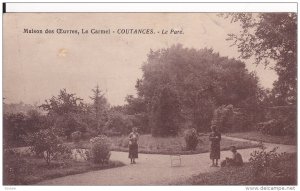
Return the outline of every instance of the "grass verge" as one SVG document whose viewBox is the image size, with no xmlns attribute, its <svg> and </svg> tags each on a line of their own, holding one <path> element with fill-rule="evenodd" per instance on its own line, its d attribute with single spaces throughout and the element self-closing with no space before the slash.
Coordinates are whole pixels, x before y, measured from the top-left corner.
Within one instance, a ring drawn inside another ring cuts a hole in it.
<svg viewBox="0 0 300 191">
<path fill-rule="evenodd" d="M 248 139 L 248 140 L 261 141 L 269 143 L 281 144 L 290 145 L 296 145 L 297 143 L 297 137 L 285 136 L 278 136 L 266 135 L 256 131 L 251 131 L 249 132 L 245 132 L 229 133 L 225 134 L 228 136 L 240 138 Z"/>
<path fill-rule="evenodd" d="M 3 185 L 31 185 L 39 182 L 44 180 L 56 178 L 65 176 L 70 175 L 82 173 L 90 171 L 99 170 L 124 166 L 124 164 L 118 161 L 109 161 L 108 164 L 100 165 L 87 161 L 75 161 L 71 159 L 66 160 L 62 161 L 52 161 L 48 167 L 43 159 L 40 159 L 29 156 L 24 156 L 14 155 L 12 156 L 5 156 L 4 163 L 4 172 Z"/>
<path fill-rule="evenodd" d="M 297 185 L 297 172 L 296 168 L 297 164 L 297 157 L 295 153 L 293 154 L 288 154 L 287 158 L 285 158 L 280 162 L 279 166 L 280 176 L 271 177 L 268 183 L 264 182 L 260 179 L 254 176 L 253 169 L 250 163 L 246 163 L 240 167 L 224 167 L 217 171 L 213 172 L 200 174 L 187 179 L 188 180 L 181 180 L 171 184 L 172 185 Z"/>
</svg>

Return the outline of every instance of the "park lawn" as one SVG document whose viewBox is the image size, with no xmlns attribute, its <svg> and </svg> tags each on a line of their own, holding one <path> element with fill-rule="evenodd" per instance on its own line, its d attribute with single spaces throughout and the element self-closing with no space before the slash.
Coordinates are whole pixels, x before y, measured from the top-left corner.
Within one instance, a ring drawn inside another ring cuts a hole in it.
<svg viewBox="0 0 300 191">
<path fill-rule="evenodd" d="M 209 146 L 210 142 L 207 135 L 200 136 L 200 141 L 195 151 L 187 151 L 185 148 L 185 142 L 184 137 L 180 136 L 176 137 L 153 137 L 147 134 L 148 135 L 140 135 L 138 145 L 139 143 L 139 153 L 152 154 L 195 154 L 209 152 Z M 111 150 L 116 151 L 121 151 L 128 152 L 128 136 L 120 136 L 118 137 L 111 137 Z M 242 142 L 230 140 L 223 138 L 221 141 L 221 150 L 229 150 L 231 145 L 235 145 L 238 149 L 258 147 L 258 144 L 255 144 L 246 142 Z M 90 146 L 88 140 L 80 143 L 80 148 L 89 148 Z M 75 146 L 70 146 L 73 147 Z"/>
<path fill-rule="evenodd" d="M 294 152 L 293 154 L 288 154 L 287 159 L 281 161 L 279 165 L 279 169 L 281 170 L 281 177 L 274 177 L 268 182 L 263 182 L 263 180 L 256 178 L 253 174 L 252 167 L 249 162 L 240 167 L 226 167 L 220 168 L 220 170 L 208 173 L 203 173 L 192 177 L 185 180 L 180 180 L 174 183 L 171 183 L 171 185 L 297 185 L 297 156 Z"/>
<path fill-rule="evenodd" d="M 109 161 L 108 164 L 100 165 L 87 161 L 77 161 L 69 159 L 62 161 L 51 161 L 50 165 L 47 167 L 45 160 L 37 158 L 30 156 L 18 156 L 14 155 L 12 156 L 6 156 L 4 160 L 4 164 L 14 169 L 14 173 L 6 171 L 4 171 L 4 185 L 31 185 L 39 182 L 44 180 L 56 178 L 65 176 L 69 175 L 78 174 L 86 172 L 95 170 L 99 170 L 118 167 L 126 165 L 118 161 Z"/>
<path fill-rule="evenodd" d="M 228 136 L 240 138 L 257 141 L 261 141 L 269 143 L 281 144 L 290 145 L 296 145 L 297 143 L 297 136 L 293 137 L 289 136 L 280 136 L 266 135 L 256 131 L 251 131 L 249 132 L 243 132 L 229 133 L 225 134 Z"/>
</svg>

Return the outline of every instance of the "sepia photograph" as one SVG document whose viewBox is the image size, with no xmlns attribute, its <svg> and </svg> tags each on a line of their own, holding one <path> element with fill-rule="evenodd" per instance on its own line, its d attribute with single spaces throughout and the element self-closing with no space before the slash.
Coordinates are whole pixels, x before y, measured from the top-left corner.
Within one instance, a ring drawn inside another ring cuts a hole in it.
<svg viewBox="0 0 300 191">
<path fill-rule="evenodd" d="M 286 190 L 294 190 L 297 183 L 297 12 L 106 12 L 74 12 L 70 13 L 24 12 L 3 12 L 3 61 L 2 65 L 3 123 L 2 137 L 3 143 L 3 186 L 27 185 L 46 186 L 197 186 L 258 186 L 285 186 Z"/>
</svg>

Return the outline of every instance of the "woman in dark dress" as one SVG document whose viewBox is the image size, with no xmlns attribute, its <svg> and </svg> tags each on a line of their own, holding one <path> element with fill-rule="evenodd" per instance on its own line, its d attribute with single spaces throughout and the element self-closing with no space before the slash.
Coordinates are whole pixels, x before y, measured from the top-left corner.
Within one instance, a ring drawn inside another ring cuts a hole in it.
<svg viewBox="0 0 300 191">
<path fill-rule="evenodd" d="M 217 130 L 216 126 L 212 126 L 211 129 L 212 129 L 212 133 L 209 136 L 209 140 L 211 141 L 210 150 L 210 158 L 212 161 L 212 167 L 217 166 L 218 166 L 218 161 L 220 158 L 220 147 L 221 135 L 219 131 Z"/>
<path fill-rule="evenodd" d="M 135 159 L 138 158 L 138 142 L 139 134 L 137 132 L 137 128 L 134 127 L 132 130 L 132 131 L 129 135 L 129 157 L 131 160 L 131 164 L 136 164 Z"/>
</svg>

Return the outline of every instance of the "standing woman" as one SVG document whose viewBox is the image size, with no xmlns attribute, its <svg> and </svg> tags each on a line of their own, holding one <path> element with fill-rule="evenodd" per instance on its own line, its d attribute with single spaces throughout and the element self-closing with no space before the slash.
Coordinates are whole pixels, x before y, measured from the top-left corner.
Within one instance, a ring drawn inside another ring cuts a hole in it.
<svg viewBox="0 0 300 191">
<path fill-rule="evenodd" d="M 218 165 L 218 161 L 220 158 L 220 147 L 221 135 L 219 131 L 217 130 L 216 126 L 212 126 L 211 129 L 212 129 L 212 133 L 209 136 L 209 140 L 211 141 L 210 154 L 210 159 L 212 160 L 212 164 L 211 167 L 217 167 Z"/>
<path fill-rule="evenodd" d="M 132 131 L 129 135 L 129 157 L 131 160 L 131 164 L 136 164 L 135 159 L 138 158 L 138 144 L 139 134 L 137 133 L 137 129 L 135 126 L 132 130 Z"/>
</svg>

